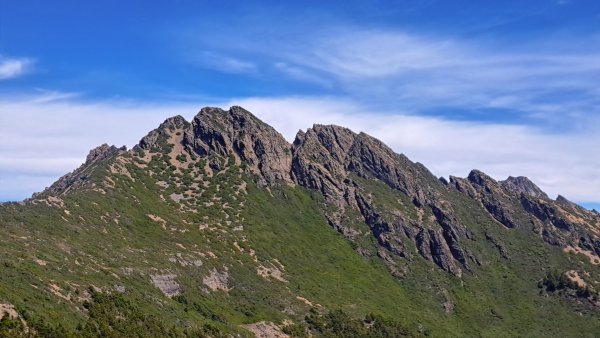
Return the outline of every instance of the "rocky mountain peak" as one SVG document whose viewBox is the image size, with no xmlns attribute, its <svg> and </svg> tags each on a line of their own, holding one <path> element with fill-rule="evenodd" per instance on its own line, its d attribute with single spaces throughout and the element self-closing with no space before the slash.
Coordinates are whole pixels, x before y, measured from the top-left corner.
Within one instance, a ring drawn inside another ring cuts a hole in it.
<svg viewBox="0 0 600 338">
<path fill-rule="evenodd" d="M 159 129 L 167 129 L 171 130 L 176 129 L 185 128 L 189 126 L 189 122 L 183 117 L 180 115 L 176 115 L 165 120 L 159 127 Z"/>
<path fill-rule="evenodd" d="M 318 137 L 321 144 L 337 157 L 341 159 L 350 149 L 357 135 L 357 134 L 346 128 L 335 125 L 322 125 L 316 124 L 306 133 L 313 133 Z"/>
<path fill-rule="evenodd" d="M 522 193 L 533 197 L 540 198 L 548 198 L 548 195 L 544 192 L 536 185 L 530 180 L 527 177 L 521 176 L 516 177 L 510 176 L 505 180 L 499 182 L 502 187 L 509 191 L 519 195 Z"/>
<path fill-rule="evenodd" d="M 488 175 L 481 171 L 476 169 L 473 169 L 469 174 L 467 178 L 472 184 L 475 184 L 484 187 L 494 185 L 492 186 L 497 186 L 498 182 Z"/>
<path fill-rule="evenodd" d="M 84 163 L 72 172 L 63 176 L 50 186 L 40 193 L 34 193 L 31 199 L 35 199 L 47 196 L 59 196 L 78 188 L 86 184 L 94 168 L 104 161 L 108 160 L 127 150 L 125 146 L 118 148 L 113 145 L 103 144 L 89 151 L 85 163 Z"/>
<path fill-rule="evenodd" d="M 300 130 L 297 132 L 292 145 L 295 146 L 296 146 L 303 142 L 305 137 L 305 132 L 302 130 Z"/>
<path fill-rule="evenodd" d="M 585 238 L 579 234 L 571 233 L 577 226 L 561 215 L 570 203 L 560 195 L 556 202 L 549 200 L 544 192 L 526 177 L 509 177 L 503 181 L 497 181 L 480 170 L 472 170 L 466 178 L 450 177 L 450 182 L 444 185 L 422 165 L 411 161 L 404 155 L 396 153 L 381 141 L 365 133 L 356 133 L 341 126 L 316 124 L 307 130 L 298 132 L 293 144 L 289 144 L 281 134 L 242 107 L 234 106 L 227 110 L 211 107 L 202 108 L 190 122 L 178 115 L 167 119 L 141 140 L 136 150 L 128 154 L 138 158 L 132 160 L 126 156 L 117 156 L 123 150 L 105 144 L 91 151 L 84 166 L 60 180 L 49 190 L 56 196 L 84 183 L 90 176 L 90 169 L 97 163 L 116 155 L 116 160 L 110 167 L 111 173 L 131 175 L 127 168 L 128 163 L 144 168 L 152 162 L 160 161 L 179 174 L 192 170 L 199 170 L 193 174 L 210 176 L 228 169 L 252 174 L 259 186 L 284 184 L 297 185 L 321 192 L 328 205 L 326 215 L 330 225 L 352 241 L 362 233 L 352 226 L 358 223 L 366 224 L 377 243 L 376 251 L 394 275 L 402 276 L 407 269 L 402 260 L 411 256 L 408 246 L 415 246 L 418 254 L 450 273 L 458 276 L 471 268 L 469 263 L 480 264 L 463 243 L 471 237 L 470 232 L 463 224 L 446 192 L 453 188 L 478 201 L 494 220 L 508 228 L 522 227 L 521 219 L 529 215 L 536 231 L 544 234 L 546 240 L 556 245 L 576 245 L 575 238 Z M 392 210 L 383 210 L 377 204 L 378 194 L 372 185 L 390 188 L 390 193 L 405 197 L 390 201 Z M 569 211 L 580 213 L 581 219 L 592 219 L 591 214 L 569 206 Z M 585 243 L 595 243 L 591 237 Z M 400 210 L 411 210 L 404 214 Z"/>
<path fill-rule="evenodd" d="M 184 117 L 178 115 L 173 117 L 168 118 L 155 129 L 151 131 L 144 137 L 140 141 L 137 146 L 138 147 L 145 150 L 164 150 L 165 145 L 165 141 L 170 138 L 171 134 L 175 133 L 182 130 L 189 128 L 190 124 Z"/>
<path fill-rule="evenodd" d="M 578 227 L 563 216 L 565 208 L 577 213 L 581 219 L 592 220 L 595 214 L 583 211 L 560 195 L 556 202 L 549 200 L 544 192 L 526 177 L 509 177 L 503 181 L 497 181 L 480 170 L 472 170 L 466 179 L 451 176 L 449 184 L 443 184 L 422 165 L 411 161 L 404 155 L 396 153 L 381 141 L 365 133 L 356 133 L 341 126 L 316 124 L 304 132 L 299 130 L 293 144 L 289 144 L 280 133 L 243 108 L 235 106 L 227 110 L 205 106 L 189 123 L 181 115 L 169 118 L 143 138 L 132 155 L 138 156 L 137 161 L 162 160 L 174 171 L 196 168 L 210 175 L 232 167 L 256 175 L 259 185 L 277 185 L 283 183 L 316 190 L 323 194 L 329 206 L 326 213 L 329 224 L 352 241 L 359 233 L 351 225 L 361 221 L 368 225 L 378 244 L 377 253 L 395 275 L 400 276 L 406 271 L 397 260 L 412 255 L 406 250 L 409 241 L 415 245 L 419 254 L 444 270 L 460 277 L 463 269 L 469 270 L 469 261 L 478 264 L 477 258 L 471 255 L 463 244 L 464 239 L 470 237 L 470 233 L 458 218 L 452 203 L 442 191 L 453 188 L 480 202 L 489 215 L 507 228 L 519 228 L 522 215 L 530 215 L 536 232 L 543 233 L 547 241 L 556 245 L 576 244 L 575 238 L 585 238 L 571 230 Z M 95 164 L 116 155 L 116 162 L 110 172 L 128 174 L 125 165 L 131 160 L 117 156 L 122 149 L 104 144 L 90 152 L 84 166 L 60 180 L 50 189 L 55 194 L 61 194 L 84 183 Z M 373 200 L 373 194 L 369 191 L 371 182 L 379 182 L 409 198 L 397 208 L 413 209 L 416 217 L 407 217 L 396 210 L 382 212 Z M 585 243 L 596 243 L 590 237 Z"/>
<path fill-rule="evenodd" d="M 273 183 L 279 180 L 291 182 L 289 171 L 291 164 L 291 146 L 280 133 L 241 107 L 233 106 L 228 111 L 211 107 L 203 108 L 193 120 L 186 139 L 195 153 L 201 156 L 213 154 L 225 157 L 233 156 L 237 164 L 244 162 L 250 171 L 261 176 L 269 183 Z"/>
<path fill-rule="evenodd" d="M 103 144 L 91 150 L 86 157 L 86 161 L 84 165 L 89 165 L 96 162 L 103 160 L 116 154 L 120 151 L 125 151 L 126 147 L 125 146 L 118 148 L 113 145 L 109 146 L 108 144 Z"/>
<path fill-rule="evenodd" d="M 488 175 L 479 170 L 472 170 L 466 179 L 450 177 L 450 182 L 460 191 L 468 195 L 472 198 L 479 200 L 489 214 L 501 224 L 509 228 L 514 228 L 518 226 L 516 219 L 515 211 L 510 207 L 511 203 L 509 199 L 511 195 L 501 186 L 501 184 Z"/>
<path fill-rule="evenodd" d="M 449 273 L 460 276 L 462 272 L 461 266 L 467 267 L 466 254 L 460 245 L 460 238 L 464 232 L 448 203 L 441 200 L 441 196 L 436 190 L 443 185 L 423 166 L 412 162 L 404 156 L 395 153 L 381 141 L 364 133 L 355 133 L 347 128 L 331 125 L 315 125 L 305 132 L 299 132 L 293 144 L 292 177 L 299 185 L 320 191 L 332 207 L 326 214 L 331 225 L 350 240 L 358 235 L 348 224 L 364 221 L 370 228 L 378 244 L 377 254 L 382 257 L 392 273 L 401 277 L 405 268 L 398 262 L 399 257 L 408 257 L 407 240 L 402 237 L 407 235 L 423 257 L 433 262 Z M 425 208 L 433 213 L 427 230 L 419 220 L 411 220 L 397 214 L 384 216 L 373 204 L 372 197 L 365 190 L 365 181 L 380 181 L 392 189 L 408 196 L 412 202 L 408 207 L 420 209 L 419 213 L 425 213 Z"/>
<path fill-rule="evenodd" d="M 338 196 L 343 193 L 340 180 L 345 179 L 348 175 L 345 164 L 349 146 L 354 140 L 357 135 L 348 130 L 335 126 L 314 125 L 305 132 L 298 132 L 292 146 L 293 159 L 291 168 L 293 179 L 299 184 L 306 187 L 319 190 L 329 197 Z"/>
<path fill-rule="evenodd" d="M 556 199 L 556 203 L 557 202 L 563 205 L 572 206 L 576 204 L 572 202 L 563 196 L 562 195 L 558 195 Z"/>
<path fill-rule="evenodd" d="M 266 128 L 275 130 L 273 128 L 263 122 L 251 113 L 240 106 L 232 106 L 228 111 L 217 107 L 203 107 L 194 118 L 191 123 L 211 125 L 216 128 L 227 129 L 239 129 L 243 127 L 255 127 L 261 129 Z"/>
<path fill-rule="evenodd" d="M 165 312 L 172 325 L 215 323 L 215 327 L 231 329 L 225 336 L 247 336 L 239 329 L 271 320 L 289 320 L 296 329 L 328 317 L 325 306 L 351 308 L 355 305 L 395 315 L 402 312 L 419 320 L 412 325 L 415 335 L 466 336 L 503 333 L 501 323 L 520 329 L 504 335 L 557 336 L 586 336 L 582 330 L 549 332 L 547 324 L 569 322 L 592 314 L 600 304 L 596 291 L 600 278 L 600 215 L 575 205 L 562 196 L 552 201 L 526 177 L 510 177 L 500 182 L 476 169 L 465 178 L 450 176 L 449 182 L 436 178 L 423 166 L 396 152 L 374 137 L 334 125 L 317 125 L 299 132 L 291 145 L 278 132 L 241 107 L 226 109 L 205 107 L 189 122 L 179 115 L 167 119 L 142 139 L 133 151 L 104 144 L 90 151 L 83 166 L 60 179 L 45 192 L 20 205 L 0 205 L 3 271 L 0 275 L 4 302 L 44 309 L 54 317 L 67 307 L 72 318 L 79 318 L 83 307 L 90 309 L 106 295 L 120 304 L 155 306 L 149 313 Z M 376 321 L 374 336 L 384 331 L 395 337 L 411 331 L 380 330 L 383 316 L 349 322 L 365 331 Z M 573 317 L 561 317 L 554 314 L 567 308 L 567 304 L 552 295 L 575 301 Z M 441 316 L 450 320 L 450 331 L 425 331 L 420 328 L 444 322 Z M 97 327 L 113 320 L 115 311 L 99 303 L 107 312 L 107 322 L 88 322 L 85 327 Z M 461 318 L 478 318 L 474 323 L 465 322 L 465 330 L 457 329 L 462 322 L 451 319 L 456 308 Z M 134 306 L 134 317 L 125 337 L 140 329 L 139 316 Z M 516 323 L 532 305 L 539 311 Z M 564 289 L 551 291 L 549 284 L 561 281 Z M 211 325 L 196 335 L 217 334 Z M 597 315 L 590 332 L 598 332 Z M 154 336 L 166 335 L 162 325 Z M 341 303 L 331 302 L 331 290 Z M 301 333 L 318 333 L 306 326 Z M 541 330 L 527 332 L 535 323 Z"/>
<path fill-rule="evenodd" d="M 294 153 L 302 155 L 303 153 L 314 152 L 319 156 L 321 160 L 328 161 L 333 161 L 342 164 L 345 162 L 347 155 L 357 136 L 355 133 L 346 128 L 333 125 L 323 125 L 315 124 L 304 133 L 298 133 L 294 142 Z M 333 169 L 331 162 L 329 166 Z"/>
<path fill-rule="evenodd" d="M 349 129 L 333 125 L 315 125 L 304 133 L 299 132 L 293 144 L 292 150 L 294 155 L 292 170 L 293 177 L 302 185 L 320 190 L 326 195 L 336 196 L 342 194 L 344 181 L 352 174 L 365 178 L 374 178 L 382 181 L 394 189 L 400 190 L 408 195 L 418 203 L 423 204 L 429 191 L 424 181 L 440 183 L 424 166 L 412 162 L 403 155 L 397 154 L 381 141 L 365 133 L 355 133 Z"/>
<path fill-rule="evenodd" d="M 233 106 L 229 110 L 213 107 L 202 108 L 190 123 L 180 116 L 172 117 L 166 120 L 156 129 L 152 131 L 139 142 L 139 148 L 146 151 L 167 153 L 174 159 L 184 157 L 199 158 L 216 156 L 224 159 L 234 158 L 236 165 L 244 164 L 246 169 L 251 172 L 260 176 L 267 183 L 274 183 L 280 181 L 291 183 L 290 173 L 291 161 L 291 145 L 273 128 L 265 123 L 243 108 L 238 106 Z M 211 160 L 211 164 L 214 169 L 222 168 L 224 162 Z"/>
</svg>

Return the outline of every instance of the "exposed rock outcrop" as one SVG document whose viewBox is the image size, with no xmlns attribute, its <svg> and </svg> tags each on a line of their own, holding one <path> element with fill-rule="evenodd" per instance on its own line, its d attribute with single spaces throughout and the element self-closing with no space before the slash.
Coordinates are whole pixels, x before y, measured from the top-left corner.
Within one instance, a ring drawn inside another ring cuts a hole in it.
<svg viewBox="0 0 600 338">
<path fill-rule="evenodd" d="M 169 146 L 166 142 L 172 133 L 176 133 L 179 131 L 188 129 L 190 127 L 190 123 L 185 120 L 182 116 L 178 115 L 167 119 L 156 129 L 150 132 L 139 141 L 138 147 L 145 150 L 152 150 L 157 152 L 166 150 L 164 148 Z"/>
<path fill-rule="evenodd" d="M 203 108 L 193 119 L 191 123 L 186 121 L 183 117 L 177 116 L 166 120 L 157 129 L 152 131 L 139 142 L 137 148 L 145 151 L 158 152 L 171 152 L 174 146 L 178 148 L 180 153 L 194 157 L 217 157 L 225 159 L 232 157 L 237 165 L 243 165 L 247 171 L 258 175 L 265 183 L 274 184 L 283 182 L 290 183 L 291 152 L 290 145 L 277 131 L 241 107 L 234 106 L 227 110 L 209 107 Z M 223 161 L 212 161 L 211 166 L 217 171 L 223 169 Z"/>
<path fill-rule="evenodd" d="M 524 194 L 532 197 L 541 198 L 548 198 L 547 194 L 544 192 L 536 185 L 526 177 L 523 176 L 515 177 L 510 176 L 505 180 L 498 183 L 507 191 L 515 193 L 517 195 Z"/>
<path fill-rule="evenodd" d="M 460 276 L 462 272 L 452 258 L 451 250 L 443 235 L 439 230 L 427 229 L 422 229 L 420 233 L 417 235 L 416 242 L 419 252 L 422 256 L 431 260 L 443 269 L 455 275 Z"/>
<path fill-rule="evenodd" d="M 119 154 L 126 151 L 126 147 L 124 146 L 120 148 L 104 144 L 91 150 L 86 158 L 86 162 L 82 164 L 79 168 L 63 176 L 49 187 L 44 190 L 43 192 L 34 194 L 29 200 L 33 200 L 47 196 L 59 196 L 84 185 L 88 180 L 93 169 L 96 165 L 102 162 L 114 157 Z"/>
<path fill-rule="evenodd" d="M 344 127 L 316 125 L 306 131 L 298 133 L 292 147 L 292 177 L 299 185 L 320 191 L 332 207 L 327 214 L 331 225 L 351 239 L 353 232 L 343 225 L 343 219 L 348 210 L 359 210 L 363 221 L 369 226 L 374 237 L 385 252 L 378 250 L 378 255 L 383 258 L 393 272 L 400 274 L 400 269 L 394 262 L 393 257 L 410 258 L 408 246 L 419 247 L 419 253 L 445 270 L 460 277 L 461 271 L 459 265 L 467 266 L 464 251 L 460 245 L 460 235 L 466 233 L 453 215 L 452 207 L 448 203 L 444 203 L 438 190 L 444 186 L 426 168 L 417 163 L 413 163 L 404 156 L 395 153 L 380 141 L 363 133 L 357 134 Z M 435 220 L 431 225 L 436 229 L 425 229 L 423 225 L 399 215 L 387 219 L 381 216 L 365 194 L 365 189 L 353 177 L 381 181 L 391 188 L 404 194 L 412 200 L 411 208 L 426 208 L 433 212 Z"/>
<path fill-rule="evenodd" d="M 228 112 L 217 108 L 203 108 L 197 116 L 192 121 L 190 133 L 186 139 L 192 146 L 193 150 L 199 155 L 217 154 L 224 157 L 234 156 L 238 164 L 243 162 L 251 172 L 261 176 L 267 182 L 272 184 L 283 181 L 290 183 L 291 151 L 289 144 L 280 133 L 241 107 L 233 106 Z"/>
<path fill-rule="evenodd" d="M 454 177 L 450 176 L 450 184 L 456 187 L 456 189 L 479 201 L 492 217 L 505 226 L 509 228 L 516 228 L 518 224 L 515 219 L 515 214 L 510 204 L 509 196 L 502 185 L 486 174 L 478 170 L 472 170 L 466 179 Z"/>
<path fill-rule="evenodd" d="M 474 169 L 466 179 L 450 177 L 450 185 L 466 195 L 479 201 L 488 213 L 499 222 L 510 229 L 519 226 L 532 226 L 533 231 L 551 245 L 563 247 L 577 247 L 594 255 L 600 254 L 597 249 L 598 237 L 600 233 L 600 219 L 593 213 L 560 196 L 555 201 L 550 199 L 544 192 L 526 177 L 510 177 L 503 181 L 498 182 L 480 171 Z M 491 236 L 488 240 L 498 248 L 502 256 L 506 256 Z"/>
<path fill-rule="evenodd" d="M 84 165 L 89 165 L 106 159 L 119 153 L 119 151 L 124 151 L 127 149 L 124 147 L 118 148 L 114 146 L 109 146 L 108 144 L 104 144 L 100 146 L 91 150 L 87 156 L 86 161 Z"/>
</svg>

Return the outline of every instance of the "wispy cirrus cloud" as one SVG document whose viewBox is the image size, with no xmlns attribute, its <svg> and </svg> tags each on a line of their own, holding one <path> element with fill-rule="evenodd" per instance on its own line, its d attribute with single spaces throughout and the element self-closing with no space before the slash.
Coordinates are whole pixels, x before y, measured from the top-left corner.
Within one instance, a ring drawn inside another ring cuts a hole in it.
<svg viewBox="0 0 600 338">
<path fill-rule="evenodd" d="M 393 31 L 378 31 L 350 30 L 323 35 L 315 41 L 305 54 L 293 53 L 284 56 L 303 66 L 317 69 L 338 80 L 349 94 L 361 97 L 370 97 L 390 102 L 390 98 L 405 107 L 417 111 L 439 107 L 488 108 L 503 108 L 521 111 L 524 115 L 535 116 L 541 112 L 547 117 L 584 110 L 590 113 L 599 113 L 597 84 L 600 79 L 600 48 L 580 47 L 576 41 L 534 42 L 529 46 L 510 46 L 501 49 L 489 41 L 456 39 L 426 36 Z M 553 105 L 556 109 L 547 109 Z"/>
<path fill-rule="evenodd" d="M 191 62 L 200 66 L 217 70 L 228 73 L 251 73 L 256 71 L 257 67 L 255 63 L 237 58 L 235 57 L 217 53 L 209 52 L 203 52 L 189 59 Z"/>
<path fill-rule="evenodd" d="M 344 31 L 326 34 L 315 41 L 313 48 L 308 49 L 307 55 L 311 58 L 298 58 L 297 61 L 322 70 L 341 78 L 378 78 L 405 73 L 417 70 L 447 67 L 461 61 L 461 52 L 456 44 L 450 41 L 431 39 L 426 39 L 400 32 L 382 31 L 378 32 L 357 30 L 355 31 Z"/>
<path fill-rule="evenodd" d="M 319 86 L 328 88 L 332 88 L 332 82 L 319 75 L 315 74 L 315 72 L 305 68 L 306 67 L 292 66 L 284 62 L 278 62 L 274 64 L 275 69 L 286 76 L 294 80 L 310 83 Z"/>
<path fill-rule="evenodd" d="M 33 59 L 27 58 L 9 58 L 0 56 L 0 80 L 6 80 L 19 77 L 25 74 L 31 70 L 34 63 Z"/>
<path fill-rule="evenodd" d="M 82 94 L 75 92 L 65 92 L 53 90 L 49 90 L 42 88 L 37 88 L 35 89 L 39 94 L 29 98 L 32 103 L 46 103 L 63 100 L 72 99 L 80 96 Z"/>
<path fill-rule="evenodd" d="M 600 115 L 600 98 L 597 87 L 600 77 L 600 51 L 598 37 L 551 38 L 510 44 L 497 42 L 485 37 L 465 37 L 389 29 L 369 29 L 347 26 L 331 27 L 325 28 L 308 28 L 301 35 L 291 34 L 288 40 L 264 38 L 251 44 L 243 33 L 225 37 L 211 36 L 201 43 L 219 50 L 219 42 L 227 47 L 219 51 L 226 55 L 243 55 L 249 60 L 261 60 L 261 68 L 256 74 L 270 70 L 282 74 L 285 78 L 314 85 L 316 90 L 323 88 L 336 95 L 349 97 L 381 107 L 399 107 L 417 114 L 427 113 L 452 118 L 466 115 L 470 118 L 510 122 L 511 118 L 561 128 L 587 124 L 571 119 L 576 114 Z"/>
</svg>

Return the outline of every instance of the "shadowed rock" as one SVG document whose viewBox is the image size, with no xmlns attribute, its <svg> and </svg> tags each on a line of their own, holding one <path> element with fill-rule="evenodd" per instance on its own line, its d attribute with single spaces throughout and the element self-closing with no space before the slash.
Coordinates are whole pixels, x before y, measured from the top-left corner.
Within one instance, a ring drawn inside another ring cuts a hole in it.
<svg viewBox="0 0 600 338">
<path fill-rule="evenodd" d="M 360 212 L 363 221 L 368 225 L 380 248 L 378 254 L 395 274 L 402 275 L 394 257 L 410 259 L 408 245 L 421 247 L 419 253 L 445 270 L 458 276 L 462 273 L 458 265 L 467 266 L 464 252 L 460 244 L 460 235 L 465 233 L 454 216 L 450 203 L 439 207 L 435 205 L 444 203 L 438 190 L 444 185 L 422 165 L 410 161 L 403 155 L 397 154 L 380 141 L 364 133 L 357 134 L 345 128 L 331 125 L 316 125 L 304 132 L 300 131 L 297 135 L 292 147 L 292 177 L 297 184 L 320 191 L 332 207 L 327 214 L 330 224 L 341 233 L 352 239 L 354 233 L 343 224 L 344 215 L 350 210 L 356 210 Z M 379 180 L 391 188 L 408 196 L 413 202 L 412 207 L 434 209 L 436 230 L 425 231 L 421 225 L 398 215 L 392 221 L 382 217 L 364 194 L 362 186 L 353 179 L 357 176 L 369 180 Z M 421 236 L 417 239 L 417 229 L 421 229 Z"/>
</svg>

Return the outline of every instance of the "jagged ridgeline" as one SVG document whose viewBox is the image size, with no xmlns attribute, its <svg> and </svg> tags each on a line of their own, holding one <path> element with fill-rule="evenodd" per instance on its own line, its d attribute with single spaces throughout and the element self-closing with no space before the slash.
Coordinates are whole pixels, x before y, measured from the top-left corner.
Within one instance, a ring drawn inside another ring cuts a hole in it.
<svg viewBox="0 0 600 338">
<path fill-rule="evenodd" d="M 336 126 L 315 125 L 289 143 L 278 132 L 239 106 L 228 109 L 203 108 L 190 123 L 180 116 L 170 118 L 146 136 L 131 150 L 104 145 L 92 150 L 82 166 L 24 202 L 0 204 L 0 317 L 0 335 L 79 336 L 292 336 L 387 337 L 410 336 L 535 336 L 592 337 L 600 333 L 600 308 L 598 297 L 600 278 L 600 213 L 586 210 L 560 196 L 554 201 L 524 176 L 497 181 L 475 169 L 465 178 L 437 179 L 424 166 L 396 153 L 376 138 Z"/>
</svg>

